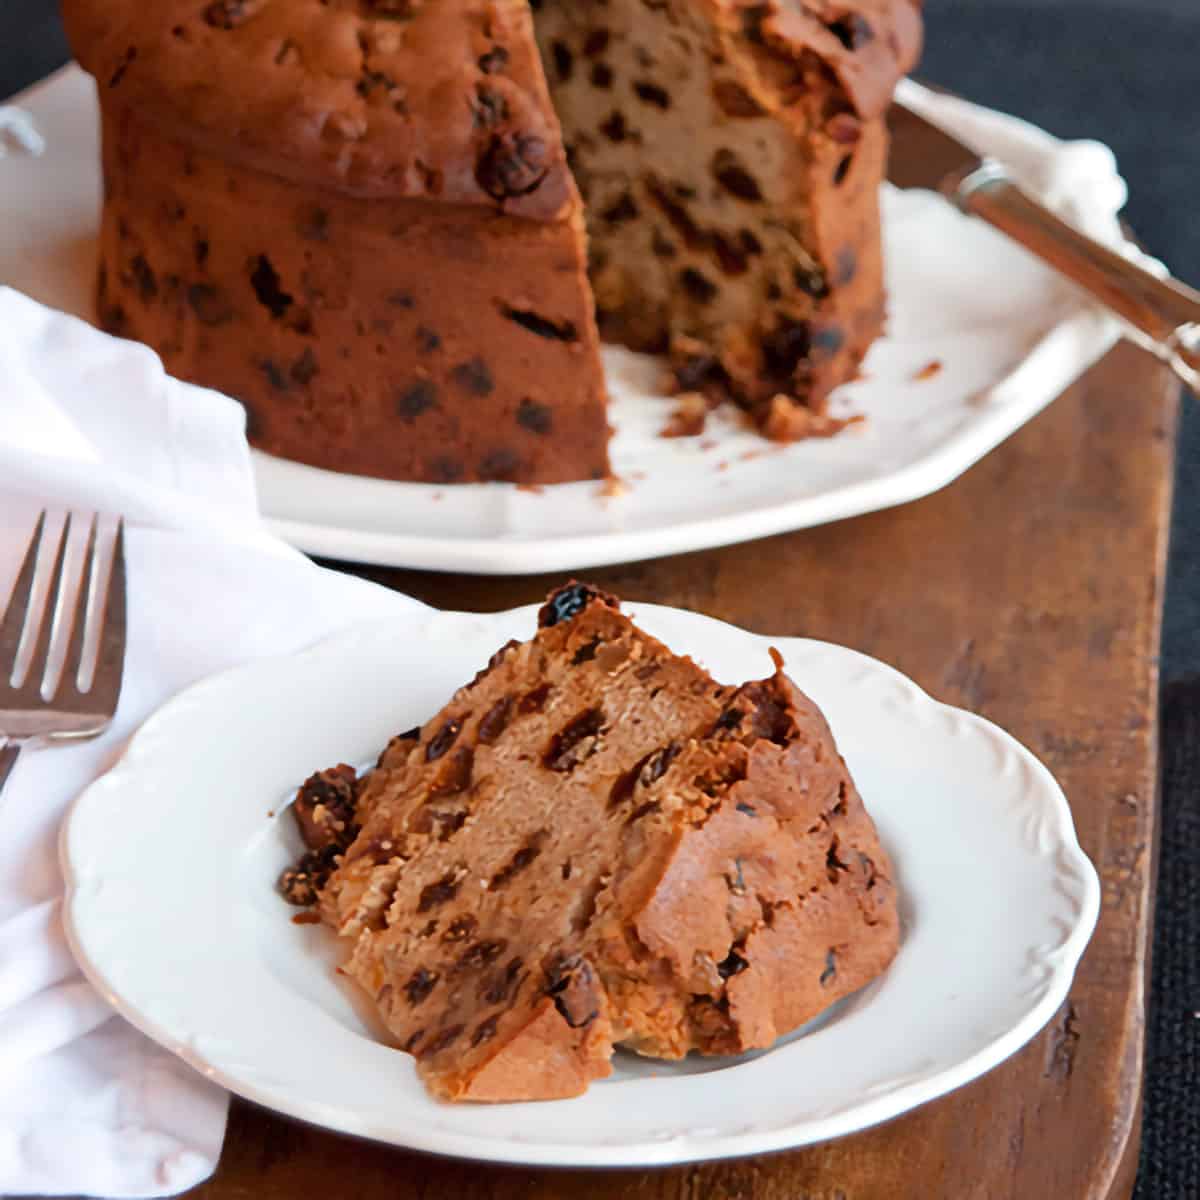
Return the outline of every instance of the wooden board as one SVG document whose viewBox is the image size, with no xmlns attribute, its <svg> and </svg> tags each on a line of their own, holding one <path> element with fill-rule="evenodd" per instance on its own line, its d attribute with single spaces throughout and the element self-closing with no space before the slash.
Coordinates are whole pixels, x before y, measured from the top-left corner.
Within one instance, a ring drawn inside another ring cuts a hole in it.
<svg viewBox="0 0 1200 1200">
<path fill-rule="evenodd" d="M 691 608 L 762 633 L 812 636 L 850 645 L 897 666 L 938 698 L 979 711 L 1008 729 L 1043 758 L 1068 791 L 1083 846 L 1102 872 L 1102 918 L 1068 1003 L 1033 1044 L 975 1084 L 875 1130 L 825 1145 L 771 1157 L 655 1171 L 577 1172 L 496 1168 L 434 1159 L 340 1137 L 235 1102 L 220 1170 L 196 1195 L 207 1200 L 282 1200 L 305 1196 L 374 1198 L 638 1200 L 905 1200 L 1125 1198 L 1131 1190 L 1136 1161 L 1156 822 L 1158 647 L 1178 393 L 1169 376 L 1138 352 L 1123 346 L 1039 418 L 943 493 L 901 509 L 741 546 L 585 573 L 623 596 Z M 360 572 L 442 607 L 493 611 L 540 598 L 557 578 L 489 579 L 365 569 Z"/>
</svg>

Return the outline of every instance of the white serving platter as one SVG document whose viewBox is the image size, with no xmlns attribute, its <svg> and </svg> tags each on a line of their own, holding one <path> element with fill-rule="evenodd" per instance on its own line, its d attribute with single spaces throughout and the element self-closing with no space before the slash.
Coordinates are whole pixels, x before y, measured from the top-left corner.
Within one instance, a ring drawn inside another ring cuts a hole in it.
<svg viewBox="0 0 1200 1200">
<path fill-rule="evenodd" d="M 258 453 L 254 454 L 261 509 L 275 530 L 303 551 L 334 558 L 397 566 L 492 574 L 563 571 L 696 550 L 808 527 L 901 504 L 941 489 L 1026 423 L 1112 347 L 1121 334 L 1115 321 L 1019 247 L 933 194 L 885 189 L 883 200 L 890 315 L 886 334 L 867 359 L 864 378 L 837 393 L 834 412 L 865 418 L 835 438 L 784 446 L 770 444 L 728 414 L 718 414 L 700 438 L 666 440 L 659 436 L 674 404 L 660 389 L 660 363 L 611 346 L 604 352 L 614 401 L 612 459 L 620 489 L 583 482 L 530 491 L 507 484 L 441 486 L 391 482 L 327 472 Z M 45 147 L 39 157 L 16 148 L 0 160 L 0 282 L 90 320 L 100 197 L 95 97 L 91 80 L 70 66 L 14 100 L 31 116 Z M 1093 142 L 1065 143 L 1012 118 L 928 93 L 906 81 L 906 94 L 981 148 L 1001 152 L 1026 185 L 1090 233 L 1130 251 L 1116 219 L 1127 194 L 1109 150 Z"/>
</svg>

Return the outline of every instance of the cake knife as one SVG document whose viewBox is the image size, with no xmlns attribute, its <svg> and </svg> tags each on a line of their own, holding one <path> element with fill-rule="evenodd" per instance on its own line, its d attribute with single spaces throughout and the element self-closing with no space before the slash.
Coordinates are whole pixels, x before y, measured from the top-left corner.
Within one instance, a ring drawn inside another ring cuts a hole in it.
<svg viewBox="0 0 1200 1200">
<path fill-rule="evenodd" d="M 1121 319 L 1130 338 L 1171 367 L 1187 386 L 1200 395 L 1200 293 L 1173 279 L 1161 279 L 1142 266 L 1079 231 L 1021 189 L 1000 160 L 979 155 L 943 129 L 896 100 L 889 111 L 888 122 L 893 142 L 888 178 L 898 188 L 924 188 L 940 192 L 965 213 L 982 219 L 1025 247 L 1081 287 Z"/>
</svg>

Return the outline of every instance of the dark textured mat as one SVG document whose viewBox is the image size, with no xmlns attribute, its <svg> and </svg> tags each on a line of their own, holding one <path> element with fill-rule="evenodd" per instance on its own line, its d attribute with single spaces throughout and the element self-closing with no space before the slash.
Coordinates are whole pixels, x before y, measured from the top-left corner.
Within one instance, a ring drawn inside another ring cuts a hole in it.
<svg viewBox="0 0 1200 1200">
<path fill-rule="evenodd" d="M 1165 690 L 1162 738 L 1164 764 L 1161 854 L 1153 960 L 1142 1152 L 1136 1200 L 1196 1200 L 1200 1195 L 1200 678 L 1171 685 Z"/>
<path fill-rule="evenodd" d="M 44 77 L 67 60 L 69 53 L 59 20 L 55 0 L 0 0 L 0 99 Z"/>
<path fill-rule="evenodd" d="M 1200 120 L 1196 117 L 1200 4 L 1195 0 L 928 0 L 930 39 L 923 74 L 988 104 L 1023 115 L 1063 137 L 1101 137 L 1116 150 L 1133 193 L 1127 215 L 1150 250 L 1166 258 L 1181 278 L 1200 284 L 1200 226 L 1193 197 L 1200 174 Z M 1136 1200 L 1198 1200 L 1200 1196 L 1200 989 L 1200 503 L 1200 410 L 1190 401 L 1184 410 L 1163 663 L 1169 684 L 1164 699 L 1163 837 L 1154 956 L 1143 1152 Z M 44 75 L 67 57 L 52 0 L 0 0 L 0 96 L 5 96 Z"/>
</svg>

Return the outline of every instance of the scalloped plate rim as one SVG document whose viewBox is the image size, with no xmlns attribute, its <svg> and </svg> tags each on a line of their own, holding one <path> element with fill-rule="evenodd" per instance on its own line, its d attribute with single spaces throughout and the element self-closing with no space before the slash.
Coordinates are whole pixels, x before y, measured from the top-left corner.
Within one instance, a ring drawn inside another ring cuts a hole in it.
<svg viewBox="0 0 1200 1200">
<path fill-rule="evenodd" d="M 826 1141 L 872 1127 L 955 1090 L 1001 1064 L 1040 1032 L 1065 1000 L 1100 913 L 1100 887 L 1096 870 L 1079 845 L 1067 797 L 1046 767 L 1014 737 L 985 717 L 936 700 L 900 671 L 858 650 L 810 638 L 762 636 L 696 612 L 632 601 L 623 607 L 631 616 L 658 614 L 695 623 L 718 636 L 737 637 L 758 648 L 778 646 L 789 666 L 807 655 L 836 655 L 901 689 L 914 707 L 964 720 L 1031 766 L 1049 806 L 1058 862 L 1065 855 L 1082 890 L 1078 921 L 1053 952 L 1057 960 L 1040 997 L 1017 1022 L 956 1063 L 904 1081 L 873 1096 L 816 1119 L 765 1129 L 714 1128 L 631 1144 L 538 1142 L 504 1138 L 489 1140 L 432 1126 L 425 1130 L 376 1129 L 354 1119 L 354 1110 L 329 1109 L 245 1078 L 209 1058 L 124 997 L 102 963 L 92 959 L 76 924 L 76 906 L 86 902 L 73 837 L 91 806 L 102 803 L 142 766 L 143 755 L 162 727 L 209 692 L 221 690 L 284 661 L 316 667 L 354 642 L 377 643 L 379 638 L 400 636 L 402 622 L 378 620 L 350 627 L 294 653 L 253 660 L 213 674 L 188 687 L 157 709 L 132 735 L 114 765 L 76 797 L 60 830 L 59 847 L 66 888 L 62 912 L 68 943 L 86 977 L 122 1017 L 210 1079 L 243 1098 L 302 1121 L 342 1133 L 439 1155 L 504 1164 L 588 1167 L 661 1166 L 775 1152 Z M 418 633 L 447 620 L 499 622 L 532 618 L 537 604 L 491 614 L 429 611 Z"/>
</svg>

